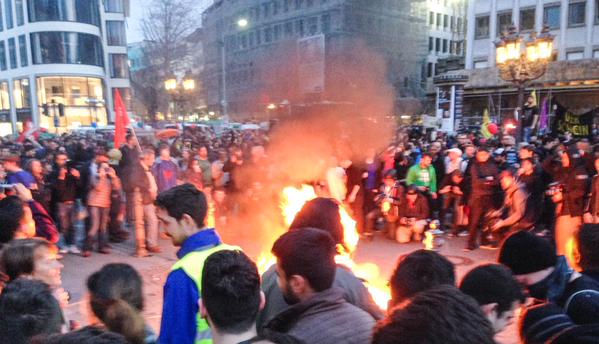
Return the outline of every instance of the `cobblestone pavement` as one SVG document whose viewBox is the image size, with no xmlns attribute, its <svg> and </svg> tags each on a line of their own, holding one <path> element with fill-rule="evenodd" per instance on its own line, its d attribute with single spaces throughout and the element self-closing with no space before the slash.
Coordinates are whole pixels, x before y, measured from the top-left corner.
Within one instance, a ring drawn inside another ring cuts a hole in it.
<svg viewBox="0 0 599 344">
<path fill-rule="evenodd" d="M 175 249 L 169 240 L 160 240 L 160 245 L 164 252 L 145 258 L 137 258 L 132 256 L 134 249 L 133 241 L 116 244 L 112 244 L 112 254 L 104 255 L 95 252 L 90 258 L 84 258 L 72 255 L 65 256 L 62 261 L 64 265 L 63 276 L 63 285 L 71 294 L 71 303 L 65 313 L 68 319 L 77 320 L 82 326 L 87 323 L 86 319 L 85 284 L 87 276 L 108 263 L 120 262 L 132 265 L 140 272 L 144 281 L 145 307 L 144 315 L 150 325 L 155 329 L 159 329 L 162 304 L 162 288 L 171 266 L 175 261 Z M 372 262 L 377 264 L 381 271 L 381 275 L 388 279 L 399 256 L 424 246 L 422 244 L 414 243 L 401 245 L 376 236 L 373 242 L 361 242 L 355 256 L 355 260 L 359 263 Z M 455 265 L 459 280 L 468 271 L 479 264 L 493 262 L 497 255 L 496 251 L 477 250 L 473 252 L 465 253 L 460 250 L 465 244 L 465 238 L 448 239 L 445 246 L 441 248 L 441 253 L 448 257 Z M 518 343 L 516 326 L 514 324 L 497 338 L 498 343 L 507 344 Z M 256 246 L 256 242 L 236 242 L 229 240 L 228 243 L 235 244 L 243 247 L 249 255 L 255 259 L 262 249 Z"/>
</svg>

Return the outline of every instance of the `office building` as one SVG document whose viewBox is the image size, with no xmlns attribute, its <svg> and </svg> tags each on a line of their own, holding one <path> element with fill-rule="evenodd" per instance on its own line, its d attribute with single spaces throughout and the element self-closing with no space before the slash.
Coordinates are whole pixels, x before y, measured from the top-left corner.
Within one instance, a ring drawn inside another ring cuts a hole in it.
<svg viewBox="0 0 599 344">
<path fill-rule="evenodd" d="M 422 97 L 424 93 L 423 67 L 426 56 L 426 9 L 424 0 L 261 0 L 216 0 L 203 14 L 205 66 L 202 81 L 208 108 L 215 113 L 228 112 L 232 117 L 245 118 L 264 113 L 268 103 L 290 106 L 319 103 L 348 103 L 348 94 L 363 87 L 366 78 L 351 77 L 351 72 L 361 68 L 367 76 L 367 69 L 379 59 L 364 56 L 370 53 L 381 58 L 386 69 L 384 79 L 376 82 L 392 84 L 395 101 L 408 97 Z"/>
<path fill-rule="evenodd" d="M 0 136 L 19 131 L 25 121 L 30 120 L 35 124 L 52 132 L 95 123 L 102 125 L 112 121 L 114 110 L 113 94 L 116 89 L 120 90 L 124 100 L 128 101 L 130 97 L 125 22 L 128 11 L 128 0 L 89 0 L 85 1 L 69 0 L 46 1 L 40 0 L 1 0 L 0 5 Z"/>
</svg>

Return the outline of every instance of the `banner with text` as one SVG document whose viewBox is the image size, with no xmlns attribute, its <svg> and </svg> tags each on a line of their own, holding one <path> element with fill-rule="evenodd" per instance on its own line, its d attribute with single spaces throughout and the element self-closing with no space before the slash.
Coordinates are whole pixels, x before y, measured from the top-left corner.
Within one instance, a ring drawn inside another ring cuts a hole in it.
<svg viewBox="0 0 599 344">
<path fill-rule="evenodd" d="M 558 103 L 556 105 L 555 118 L 553 124 L 553 131 L 562 134 L 569 132 L 575 137 L 590 137 L 592 132 L 592 128 L 594 116 L 599 116 L 599 108 L 594 109 L 583 114 L 578 115 L 573 113 Z"/>
</svg>

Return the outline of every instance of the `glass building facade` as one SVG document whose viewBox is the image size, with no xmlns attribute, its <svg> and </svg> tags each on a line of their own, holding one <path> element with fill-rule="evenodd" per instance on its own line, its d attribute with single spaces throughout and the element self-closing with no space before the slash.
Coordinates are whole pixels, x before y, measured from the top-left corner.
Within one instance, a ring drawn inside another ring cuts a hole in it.
<svg viewBox="0 0 599 344">
<path fill-rule="evenodd" d="M 125 22 L 129 4 L 129 0 L 0 0 L 0 137 L 22 129 L 24 121 L 32 120 L 35 124 L 52 132 L 56 129 L 60 131 L 79 126 L 104 125 L 110 122 L 113 105 L 112 90 L 119 89 L 127 102 L 131 98 L 130 89 Z M 58 116 L 59 103 L 65 116 Z M 55 128 L 55 115 L 59 127 Z"/>
<path fill-rule="evenodd" d="M 28 0 L 28 13 L 30 22 L 49 21 L 62 21 L 83 23 L 100 26 L 101 22 L 99 9 L 98 0 Z"/>
<path fill-rule="evenodd" d="M 81 64 L 97 66 L 103 66 L 104 62 L 101 38 L 97 36 L 89 34 L 73 32 L 40 32 L 31 34 L 33 64 Z"/>
</svg>

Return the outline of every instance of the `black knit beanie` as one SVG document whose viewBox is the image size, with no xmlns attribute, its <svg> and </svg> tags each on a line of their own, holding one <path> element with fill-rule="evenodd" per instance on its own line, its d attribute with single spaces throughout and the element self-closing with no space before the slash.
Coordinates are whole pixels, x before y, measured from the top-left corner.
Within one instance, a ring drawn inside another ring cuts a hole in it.
<svg viewBox="0 0 599 344">
<path fill-rule="evenodd" d="M 503 243 L 500 250 L 498 259 L 499 263 L 503 264 L 509 267 L 515 275 L 519 275 L 526 274 L 543 270 L 547 268 L 555 266 L 557 262 L 557 256 L 554 250 L 547 240 L 539 237 L 529 232 L 521 231 L 511 234 Z"/>
</svg>

